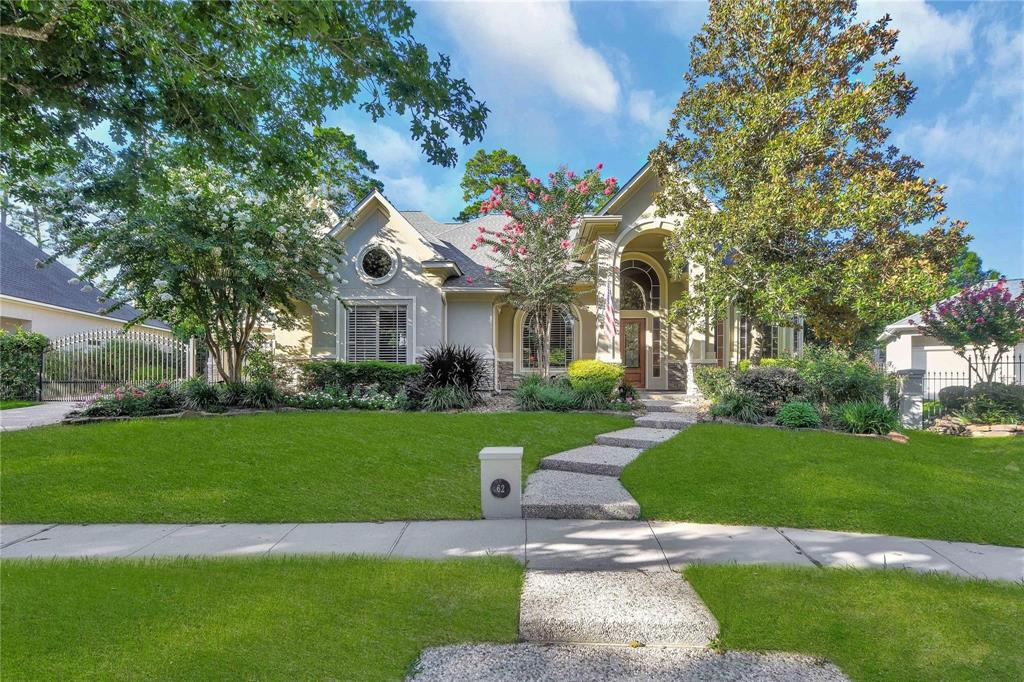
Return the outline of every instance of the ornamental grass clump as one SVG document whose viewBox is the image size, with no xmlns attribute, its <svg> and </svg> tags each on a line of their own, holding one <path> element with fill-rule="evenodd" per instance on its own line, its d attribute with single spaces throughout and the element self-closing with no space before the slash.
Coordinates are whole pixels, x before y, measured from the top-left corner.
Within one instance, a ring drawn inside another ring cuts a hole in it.
<svg viewBox="0 0 1024 682">
<path fill-rule="evenodd" d="M 829 410 L 829 421 L 839 429 L 858 434 L 874 434 L 883 435 L 895 430 L 900 426 L 898 413 L 880 402 L 864 401 L 851 401 L 836 405 Z"/>
<path fill-rule="evenodd" d="M 715 417 L 726 417 L 749 423 L 759 423 L 764 416 L 758 398 L 752 394 L 731 389 L 726 391 L 711 409 L 711 415 Z"/>
</svg>

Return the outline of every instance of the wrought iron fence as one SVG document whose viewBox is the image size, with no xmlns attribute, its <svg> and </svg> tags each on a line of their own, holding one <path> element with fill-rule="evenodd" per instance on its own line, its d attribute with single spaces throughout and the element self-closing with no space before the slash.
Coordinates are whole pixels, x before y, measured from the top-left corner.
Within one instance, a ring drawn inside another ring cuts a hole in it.
<svg viewBox="0 0 1024 682">
<path fill-rule="evenodd" d="M 172 338 L 147 332 L 135 331 L 124 332 L 117 329 L 98 329 L 53 339 L 42 355 L 39 383 L 40 399 L 46 401 L 70 401 L 84 399 L 102 390 L 104 386 L 142 386 L 154 381 L 185 379 L 195 374 L 195 347 Z"/>
<path fill-rule="evenodd" d="M 955 386 L 960 386 L 970 389 L 986 378 L 986 373 L 977 371 L 972 359 L 968 358 L 966 371 L 952 372 L 928 372 L 923 377 L 923 422 L 927 426 L 952 410 L 948 396 L 944 406 L 940 399 L 943 389 Z M 1015 357 L 1010 357 L 1000 361 L 996 366 L 992 378 L 993 382 L 1007 384 L 1024 384 L 1024 354 L 1019 354 Z"/>
</svg>

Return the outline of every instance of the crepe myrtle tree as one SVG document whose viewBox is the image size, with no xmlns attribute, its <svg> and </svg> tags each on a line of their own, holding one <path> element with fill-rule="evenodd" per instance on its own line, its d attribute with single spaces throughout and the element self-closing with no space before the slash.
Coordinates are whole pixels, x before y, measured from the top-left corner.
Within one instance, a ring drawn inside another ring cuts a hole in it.
<svg viewBox="0 0 1024 682">
<path fill-rule="evenodd" d="M 990 382 L 994 380 L 1001 358 L 1024 339 L 1024 292 L 1014 297 L 1007 287 L 1005 277 L 1001 277 L 994 285 L 979 284 L 965 288 L 959 294 L 938 304 L 935 308 L 921 311 L 921 323 L 916 325 L 919 333 L 936 338 L 953 348 L 955 353 L 966 360 L 979 381 Z"/>
<path fill-rule="evenodd" d="M 322 238 L 330 216 L 325 203 L 301 188 L 256 191 L 251 177 L 216 166 L 197 169 L 186 166 L 167 169 L 165 183 L 147 191 L 147 201 L 125 210 L 96 213 L 81 201 L 73 202 L 79 209 L 66 217 L 60 231 L 60 254 L 77 254 L 85 267 L 81 278 L 86 282 L 106 274 L 109 282 L 102 292 L 112 311 L 130 302 L 141 314 L 129 324 L 156 317 L 177 328 L 200 328 L 222 379 L 229 382 L 241 381 L 244 360 L 261 325 L 268 322 L 285 329 L 299 325 L 295 300 L 327 302 L 330 284 L 343 250 L 336 240 Z"/>
<path fill-rule="evenodd" d="M 550 365 L 551 324 L 555 311 L 570 304 L 574 297 L 574 286 L 594 277 L 585 250 L 574 240 L 581 217 L 589 212 L 599 198 L 611 196 L 617 190 L 617 180 L 613 177 L 601 179 L 602 163 L 579 176 L 564 167 L 548 174 L 546 182 L 537 177 L 528 178 L 524 185 L 507 188 L 496 185 L 480 207 L 481 214 L 502 213 L 510 219 L 502 229 L 490 231 L 481 226 L 472 249 L 488 249 L 495 266 L 484 268 L 488 277 L 508 288 L 507 301 L 526 313 L 539 347 L 538 366 L 541 376 L 548 377 Z"/>
</svg>

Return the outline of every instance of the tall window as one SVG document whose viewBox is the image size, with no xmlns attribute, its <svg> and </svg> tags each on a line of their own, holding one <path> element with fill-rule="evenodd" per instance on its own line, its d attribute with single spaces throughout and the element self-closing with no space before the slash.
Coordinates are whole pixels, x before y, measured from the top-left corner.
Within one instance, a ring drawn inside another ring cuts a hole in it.
<svg viewBox="0 0 1024 682">
<path fill-rule="evenodd" d="M 574 358 L 574 318 L 568 310 L 556 309 L 552 317 L 550 336 L 550 350 L 549 367 L 553 369 L 562 369 L 567 368 Z M 539 368 L 540 345 L 533 328 L 534 312 L 524 317 L 522 325 L 522 350 L 521 361 L 523 369 Z"/>
<path fill-rule="evenodd" d="M 771 326 L 766 331 L 766 335 L 764 341 L 764 349 L 763 356 L 769 358 L 778 358 L 780 350 L 780 328 L 777 326 Z"/>
<path fill-rule="evenodd" d="M 657 310 L 660 306 L 660 286 L 657 274 L 651 266 L 640 260 L 631 259 L 623 261 L 620 268 L 620 310 Z"/>
<path fill-rule="evenodd" d="M 775 358 L 779 357 L 781 338 L 781 329 L 777 326 L 767 326 L 764 331 L 764 336 L 762 340 L 762 358 Z M 738 342 L 739 360 L 749 359 L 751 347 L 751 331 L 752 319 L 743 314 L 739 319 Z"/>
<path fill-rule="evenodd" d="M 725 357 L 725 323 L 724 319 L 706 321 L 705 335 L 706 335 L 704 359 L 714 359 L 718 361 L 719 366 L 723 366 Z"/>
<path fill-rule="evenodd" d="M 738 346 L 738 360 L 744 360 L 749 359 L 750 351 L 750 336 L 751 320 L 746 314 L 739 317 L 738 326 L 737 342 Z"/>
<path fill-rule="evenodd" d="M 348 361 L 378 360 L 387 362 L 404 363 L 408 362 L 408 350 L 407 325 L 408 305 L 350 305 L 347 310 L 346 349 L 346 357 Z"/>
</svg>

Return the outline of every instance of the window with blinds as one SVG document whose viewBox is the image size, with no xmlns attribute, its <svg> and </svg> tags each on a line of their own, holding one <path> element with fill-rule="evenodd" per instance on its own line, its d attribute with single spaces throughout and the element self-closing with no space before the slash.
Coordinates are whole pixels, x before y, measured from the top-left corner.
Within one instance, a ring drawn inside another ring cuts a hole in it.
<svg viewBox="0 0 1024 682">
<path fill-rule="evenodd" d="M 550 336 L 550 347 L 549 368 L 554 369 L 564 369 L 573 361 L 574 337 L 574 320 L 571 314 L 567 311 L 556 310 L 552 318 Z M 522 328 L 522 367 L 526 369 L 539 368 L 540 345 L 536 335 L 533 331 L 533 313 L 524 318 Z"/>
<path fill-rule="evenodd" d="M 408 305 L 350 305 L 347 309 L 346 342 L 346 357 L 348 361 L 378 360 L 387 362 L 404 363 L 408 362 L 408 339 L 407 335 Z"/>
</svg>

